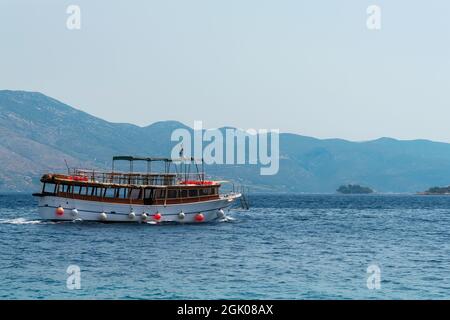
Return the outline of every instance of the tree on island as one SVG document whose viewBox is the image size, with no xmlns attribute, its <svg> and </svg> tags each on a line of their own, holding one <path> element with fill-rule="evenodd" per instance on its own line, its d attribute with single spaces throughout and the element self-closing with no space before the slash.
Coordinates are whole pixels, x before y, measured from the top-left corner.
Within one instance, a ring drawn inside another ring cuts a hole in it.
<svg viewBox="0 0 450 320">
<path fill-rule="evenodd" d="M 446 187 L 435 187 L 429 188 L 426 192 L 425 190 L 425 194 L 450 194 L 450 186 Z"/>
<path fill-rule="evenodd" d="M 341 185 L 337 190 L 337 192 L 344 194 L 369 194 L 374 192 L 371 188 L 365 187 L 359 185 L 355 185 L 349 184 L 347 185 Z"/>
</svg>

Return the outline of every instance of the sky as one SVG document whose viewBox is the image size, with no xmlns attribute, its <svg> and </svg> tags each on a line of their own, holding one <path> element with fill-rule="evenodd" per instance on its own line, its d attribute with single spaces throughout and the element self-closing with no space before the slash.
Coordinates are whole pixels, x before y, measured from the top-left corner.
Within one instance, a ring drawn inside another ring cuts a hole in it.
<svg viewBox="0 0 450 320">
<path fill-rule="evenodd" d="M 402 139 L 425 139 L 450 142 L 450 1 L 446 0 L 313 0 L 163 0 L 124 1 L 92 0 L 0 0 L 0 89 L 38 91 L 108 121 L 133 123 L 142 126 L 163 120 L 178 120 L 192 127 L 195 120 L 202 120 L 206 128 L 231 126 L 247 129 L 273 129 L 321 138 L 342 138 L 355 141 L 369 140 L 387 136 Z M 367 7 L 377 4 L 381 10 L 381 30 L 368 30 L 366 23 L 368 18 Z M 78 5 L 81 11 L 80 30 L 69 30 L 65 24 L 70 15 L 66 12 L 68 5 Z"/>
</svg>

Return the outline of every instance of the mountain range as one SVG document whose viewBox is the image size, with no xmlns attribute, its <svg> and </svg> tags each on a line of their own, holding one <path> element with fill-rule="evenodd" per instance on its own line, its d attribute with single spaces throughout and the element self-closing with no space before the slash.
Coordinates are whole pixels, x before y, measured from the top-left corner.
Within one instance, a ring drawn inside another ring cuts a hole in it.
<svg viewBox="0 0 450 320">
<path fill-rule="evenodd" d="M 174 129 L 183 128 L 192 131 L 190 127 L 176 121 L 159 121 L 145 127 L 122 123 L 112 123 L 93 116 L 40 93 L 34 92 L 2 90 L 0 94 L 0 192 L 31 192 L 39 189 L 39 179 L 43 173 L 55 170 L 66 170 L 65 160 L 72 167 L 110 168 L 112 155 L 169 156 L 176 142 L 171 142 L 170 138 Z M 342 184 L 358 184 L 370 187 L 379 192 L 415 192 L 427 189 L 431 186 L 450 185 L 450 144 L 425 140 L 398 140 L 390 138 L 381 138 L 373 141 L 355 142 L 339 139 L 320 139 L 289 133 L 280 133 L 280 168 L 278 174 L 271 176 L 261 176 L 259 165 L 213 165 L 207 168 L 209 173 L 215 177 L 245 184 L 255 191 L 302 192 L 313 193 L 332 193 Z"/>
</svg>

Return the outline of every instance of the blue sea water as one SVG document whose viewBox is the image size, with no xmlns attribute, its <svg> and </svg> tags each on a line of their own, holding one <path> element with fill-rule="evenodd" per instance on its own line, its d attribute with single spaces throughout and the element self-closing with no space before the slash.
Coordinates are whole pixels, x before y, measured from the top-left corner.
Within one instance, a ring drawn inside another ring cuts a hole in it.
<svg viewBox="0 0 450 320">
<path fill-rule="evenodd" d="M 291 299 L 450 299 L 450 197 L 441 196 L 388 195 L 349 196 L 330 195 L 251 195 L 252 208 L 248 211 L 231 211 L 234 221 L 191 225 L 110 224 L 78 222 L 53 223 L 39 220 L 34 199 L 28 195 L 0 195 L 0 298 L 7 299 Z M 68 265 L 79 265 L 81 272 L 81 290 L 69 290 L 66 284 Z M 376 264 L 381 270 L 381 289 L 369 290 L 367 284 L 367 267 Z"/>
</svg>

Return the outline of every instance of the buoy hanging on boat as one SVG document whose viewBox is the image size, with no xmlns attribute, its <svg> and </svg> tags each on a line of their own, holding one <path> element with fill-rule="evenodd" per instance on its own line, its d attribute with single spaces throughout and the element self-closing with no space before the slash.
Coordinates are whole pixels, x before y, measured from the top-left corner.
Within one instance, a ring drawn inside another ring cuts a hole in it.
<svg viewBox="0 0 450 320">
<path fill-rule="evenodd" d="M 103 211 L 100 215 L 100 220 L 105 221 L 107 220 L 107 214 L 104 212 Z"/>
<path fill-rule="evenodd" d="M 128 214 L 128 218 L 131 220 L 134 220 L 136 216 L 135 212 L 133 211 L 132 211 Z"/>
<path fill-rule="evenodd" d="M 225 214 L 223 210 L 221 208 L 217 213 L 218 218 L 224 218 L 225 216 Z"/>
<path fill-rule="evenodd" d="M 147 220 L 148 216 L 146 213 L 142 213 L 141 218 L 141 220 L 145 222 Z"/>
<path fill-rule="evenodd" d="M 60 205 L 55 211 L 56 215 L 59 216 L 63 216 L 64 212 L 64 210 Z"/>
<path fill-rule="evenodd" d="M 185 216 L 185 214 L 182 210 L 178 215 L 178 217 L 180 220 L 184 220 Z"/>
<path fill-rule="evenodd" d="M 158 212 L 153 215 L 154 220 L 158 221 L 161 220 L 162 216 L 161 213 Z"/>
<path fill-rule="evenodd" d="M 72 217 L 75 218 L 78 216 L 78 211 L 75 207 L 71 212 Z"/>
<path fill-rule="evenodd" d="M 195 220 L 195 221 L 199 222 L 203 222 L 204 220 L 204 215 L 202 213 L 198 213 L 197 215 L 196 213 Z"/>
</svg>

